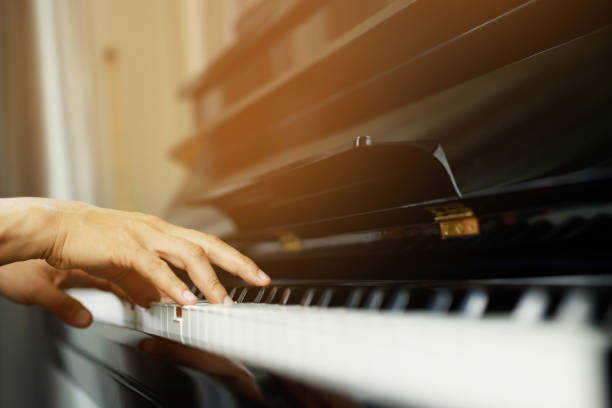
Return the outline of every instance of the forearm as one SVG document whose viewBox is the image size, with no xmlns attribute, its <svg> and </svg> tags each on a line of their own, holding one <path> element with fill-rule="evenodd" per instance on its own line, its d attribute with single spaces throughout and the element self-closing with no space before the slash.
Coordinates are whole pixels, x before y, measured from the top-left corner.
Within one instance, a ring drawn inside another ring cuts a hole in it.
<svg viewBox="0 0 612 408">
<path fill-rule="evenodd" d="M 57 235 L 57 225 L 59 221 L 58 212 L 54 204 L 54 200 L 37 198 L 2 198 L 0 202 L 0 265 L 36 258 L 47 258 Z"/>
</svg>

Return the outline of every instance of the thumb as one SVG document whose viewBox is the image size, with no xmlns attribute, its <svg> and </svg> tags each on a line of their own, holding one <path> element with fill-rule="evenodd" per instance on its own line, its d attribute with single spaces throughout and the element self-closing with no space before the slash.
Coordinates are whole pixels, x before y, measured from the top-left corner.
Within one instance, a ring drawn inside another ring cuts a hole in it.
<svg viewBox="0 0 612 408">
<path fill-rule="evenodd" d="M 38 305 L 45 308 L 50 311 L 66 323 L 75 327 L 84 328 L 90 325 L 92 320 L 91 314 L 81 303 L 53 285 L 43 287 L 34 302 Z"/>
</svg>

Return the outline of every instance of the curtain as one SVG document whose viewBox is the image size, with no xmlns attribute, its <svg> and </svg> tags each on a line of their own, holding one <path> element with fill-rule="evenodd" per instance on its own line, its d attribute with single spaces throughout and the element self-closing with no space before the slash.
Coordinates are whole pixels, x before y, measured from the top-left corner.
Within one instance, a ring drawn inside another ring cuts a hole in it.
<svg viewBox="0 0 612 408">
<path fill-rule="evenodd" d="M 87 45 L 87 3 L 78 1 L 14 0 L 0 0 L 0 197 L 19 196 L 48 196 L 66 199 L 78 199 L 91 202 L 95 200 L 93 185 L 95 181 L 92 170 L 95 163 L 90 147 L 93 134 L 90 80 L 93 73 L 88 67 L 91 62 Z M 30 407 L 47 406 L 94 406 L 52 363 L 50 346 L 44 323 L 48 316 L 39 310 L 16 305 L 0 298 L 0 406 Z"/>
</svg>

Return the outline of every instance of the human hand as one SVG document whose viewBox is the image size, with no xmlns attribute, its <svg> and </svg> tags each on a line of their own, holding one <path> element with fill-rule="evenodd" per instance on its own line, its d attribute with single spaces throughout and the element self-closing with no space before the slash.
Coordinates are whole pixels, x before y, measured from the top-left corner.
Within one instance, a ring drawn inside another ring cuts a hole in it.
<svg viewBox="0 0 612 408">
<path fill-rule="evenodd" d="M 0 267 L 0 294 L 12 301 L 25 305 L 36 305 L 48 309 L 66 323 L 76 327 L 88 327 L 92 320 L 91 313 L 79 302 L 64 292 L 65 289 L 76 288 L 93 288 L 110 292 L 125 300 L 131 301 L 125 292 L 112 282 L 91 276 L 81 270 L 61 270 L 53 267 L 42 260 L 30 260 L 10 264 Z"/>
<path fill-rule="evenodd" d="M 4 234 L 15 237 L 12 241 L 30 243 L 36 250 L 13 244 L 10 249 L 4 247 L 4 253 L 13 254 L 23 252 L 35 253 L 34 257 L 46 259 L 49 264 L 62 269 L 78 268 L 117 284 L 138 303 L 145 303 L 157 296 L 157 289 L 162 291 L 178 303 L 184 305 L 196 303 L 197 299 L 187 287 L 172 271 L 166 262 L 186 271 L 190 278 L 211 303 L 232 303 L 212 268 L 211 262 L 251 284 L 261 286 L 269 284 L 270 280 L 253 261 L 214 236 L 197 231 L 181 228 L 149 215 L 105 209 L 78 202 L 35 198 L 0 199 L 0 215 L 5 219 L 13 213 L 26 213 L 21 219 L 37 221 L 23 222 L 29 232 L 20 234 L 21 224 L 14 220 L 11 225 L 16 231 L 5 227 Z"/>
</svg>

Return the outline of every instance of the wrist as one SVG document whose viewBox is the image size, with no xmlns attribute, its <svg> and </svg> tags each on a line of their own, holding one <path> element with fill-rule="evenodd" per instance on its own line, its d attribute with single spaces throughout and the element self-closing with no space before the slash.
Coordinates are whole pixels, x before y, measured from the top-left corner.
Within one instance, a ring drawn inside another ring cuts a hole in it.
<svg viewBox="0 0 612 408">
<path fill-rule="evenodd" d="M 0 200 L 0 264 L 4 264 L 19 261 L 38 258 L 47 259 L 51 254 L 58 236 L 61 219 L 61 213 L 55 200 L 38 198 L 9 198 Z"/>
</svg>

